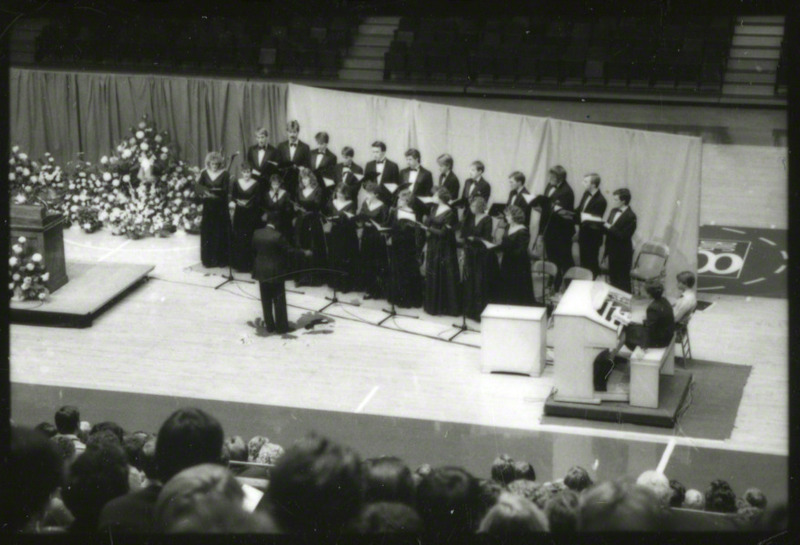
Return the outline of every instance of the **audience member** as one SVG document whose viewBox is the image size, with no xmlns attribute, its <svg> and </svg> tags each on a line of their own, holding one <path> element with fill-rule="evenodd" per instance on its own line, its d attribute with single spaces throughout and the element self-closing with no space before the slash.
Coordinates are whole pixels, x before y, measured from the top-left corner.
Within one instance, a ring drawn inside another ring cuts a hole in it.
<svg viewBox="0 0 800 545">
<path fill-rule="evenodd" d="M 415 487 L 410 469 L 399 458 L 388 456 L 364 460 L 365 478 L 364 500 L 366 503 L 385 502 L 398 502 L 414 506 L 415 496 Z"/>
<path fill-rule="evenodd" d="M 686 490 L 684 486 L 678 481 L 673 479 L 669 481 L 670 488 L 672 489 L 672 494 L 670 498 L 669 505 L 671 507 L 681 507 L 684 503 L 685 498 L 686 494 Z"/>
<path fill-rule="evenodd" d="M 737 522 L 747 529 L 752 529 L 756 527 L 764 513 L 763 509 L 747 504 L 738 508 L 736 512 L 736 518 Z"/>
<path fill-rule="evenodd" d="M 502 492 L 506 491 L 505 487 L 498 482 L 491 479 L 479 479 L 478 482 L 480 493 L 481 510 L 479 518 L 483 518 L 488 511 L 490 509 L 495 505 Z"/>
<path fill-rule="evenodd" d="M 567 472 L 563 480 L 564 485 L 569 489 L 579 493 L 593 485 L 593 482 L 586 469 L 580 466 L 572 466 Z"/>
<path fill-rule="evenodd" d="M 55 436 L 58 432 L 57 428 L 52 424 L 48 422 L 40 422 L 34 429 L 44 434 L 47 438 L 51 438 Z"/>
<path fill-rule="evenodd" d="M 262 445 L 254 461 L 258 463 L 274 465 L 285 452 L 282 446 L 268 441 L 266 444 Z"/>
<path fill-rule="evenodd" d="M 417 489 L 417 510 L 425 525 L 425 530 L 436 540 L 445 541 L 452 537 L 472 533 L 477 529 L 478 523 L 477 515 L 481 510 L 480 488 L 476 479 L 464 469 L 456 467 L 444 467 L 434 469 L 422 479 Z"/>
<path fill-rule="evenodd" d="M 637 485 L 629 485 L 616 481 L 610 481 L 599 484 L 589 490 L 580 497 L 578 530 L 583 531 L 595 532 L 614 531 L 658 531 L 663 529 L 663 516 L 664 510 L 660 507 L 658 498 L 652 490 L 646 487 Z"/>
<path fill-rule="evenodd" d="M 91 424 L 87 421 L 80 421 L 79 428 L 77 432 L 77 436 L 80 441 L 84 443 L 88 440 L 89 433 L 91 429 Z"/>
<path fill-rule="evenodd" d="M 705 510 L 705 497 L 702 492 L 695 489 L 690 489 L 686 491 L 683 506 L 684 508 L 700 510 Z"/>
<path fill-rule="evenodd" d="M 153 530 L 153 510 L 162 485 L 181 470 L 203 463 L 219 463 L 223 445 L 223 431 L 219 422 L 212 416 L 199 409 L 185 408 L 176 411 L 163 423 L 156 438 L 153 465 L 145 464 L 148 484 L 140 490 L 109 502 L 102 511 L 99 522 L 99 529 L 134 532 L 147 532 Z"/>
<path fill-rule="evenodd" d="M 548 522 L 544 514 L 530 501 L 513 493 L 502 493 L 495 506 L 491 508 L 481 522 L 477 532 L 493 535 L 506 536 L 521 534 L 543 532 L 548 531 Z"/>
<path fill-rule="evenodd" d="M 535 471 L 533 467 L 529 462 L 521 461 L 515 461 L 513 465 L 514 465 L 514 479 L 523 479 L 532 481 L 536 481 L 536 475 Z"/>
<path fill-rule="evenodd" d="M 578 522 L 579 494 L 570 488 L 559 493 L 547 500 L 545 507 L 545 514 L 548 520 L 550 531 L 554 533 L 568 533 L 577 531 Z"/>
<path fill-rule="evenodd" d="M 516 473 L 514 465 L 514 460 L 507 454 L 502 454 L 493 461 L 491 468 L 491 475 L 492 479 L 505 486 L 506 486 L 516 479 Z"/>
<path fill-rule="evenodd" d="M 525 479 L 517 479 L 510 483 L 507 488 L 510 493 L 526 498 L 530 501 L 534 502 L 538 492 L 542 487 L 542 483 L 537 483 L 531 480 Z"/>
<path fill-rule="evenodd" d="M 415 489 L 418 487 L 423 478 L 427 475 L 432 471 L 432 467 L 428 464 L 422 464 L 415 469 L 412 475 L 414 481 Z"/>
<path fill-rule="evenodd" d="M 86 449 L 99 448 L 106 446 L 115 446 L 123 450 L 123 444 L 115 433 L 109 429 L 100 429 L 90 434 L 86 443 Z"/>
<path fill-rule="evenodd" d="M 636 479 L 636 484 L 648 488 L 655 493 L 659 501 L 661 507 L 665 508 L 669 507 L 673 492 L 669 480 L 665 475 L 654 470 L 646 470 Z"/>
<path fill-rule="evenodd" d="M 124 495 L 129 491 L 128 470 L 124 452 L 121 447 L 112 444 L 104 443 L 88 449 L 76 459 L 69 468 L 66 484 L 62 492 L 64 503 L 73 515 L 75 520 L 69 528 L 70 532 L 95 532 L 101 510 L 109 501 Z"/>
<path fill-rule="evenodd" d="M 61 485 L 63 462 L 56 445 L 39 431 L 13 426 L 10 431 L 10 446 L 6 463 L 2 464 L 3 502 L 2 510 L 6 523 L 6 527 L 11 531 L 34 531 L 51 495 Z"/>
<path fill-rule="evenodd" d="M 76 451 L 75 442 L 67 436 L 61 435 L 56 435 L 51 438 L 51 440 L 56 446 L 63 460 L 66 464 L 70 463 L 76 458 Z"/>
<path fill-rule="evenodd" d="M 416 510 L 406 503 L 394 502 L 377 502 L 366 504 L 362 509 L 352 526 L 353 530 L 361 534 L 376 534 L 399 533 L 419 535 L 424 531 L 423 522 Z"/>
<path fill-rule="evenodd" d="M 190 511 L 175 519 L 165 530 L 169 534 L 180 533 L 203 534 L 231 534 L 246 533 L 250 534 L 267 533 L 277 533 L 277 528 L 266 513 L 249 513 L 241 505 L 230 501 L 218 495 L 202 495 L 193 501 Z"/>
<path fill-rule="evenodd" d="M 262 436 L 254 436 L 247 442 L 248 457 L 247 461 L 251 462 L 255 462 L 256 458 L 258 455 L 263 445 L 269 443 L 268 437 Z"/>
<path fill-rule="evenodd" d="M 139 470 L 144 471 L 142 464 L 142 450 L 144 446 L 153 436 L 152 434 L 142 431 L 138 431 L 129 434 L 125 434 L 123 438 L 123 448 L 126 454 L 129 464 Z"/>
<path fill-rule="evenodd" d="M 767 498 L 760 489 L 756 488 L 750 488 L 746 490 L 743 498 L 748 504 L 754 507 L 765 509 L 767 506 Z"/>
<path fill-rule="evenodd" d="M 78 433 L 81 427 L 80 414 L 76 406 L 62 406 L 55 414 L 54 420 L 56 428 L 59 434 L 63 435 L 71 439 L 75 444 L 77 454 L 81 454 L 85 449 L 85 443 L 78 438 Z"/>
<path fill-rule="evenodd" d="M 89 435 L 90 437 L 95 434 L 104 431 L 109 431 L 113 433 L 117 438 L 120 445 L 123 445 L 125 432 L 122 427 L 118 424 L 114 422 L 108 421 L 104 421 L 96 424 L 92 426 Z"/>
<path fill-rule="evenodd" d="M 241 436 L 233 436 L 226 439 L 225 443 L 228 449 L 230 461 L 247 462 L 248 460 L 248 448 Z"/>
<path fill-rule="evenodd" d="M 707 511 L 723 513 L 734 513 L 737 511 L 736 504 L 736 498 L 735 494 L 728 483 L 720 478 L 711 482 L 705 494 L 706 501 L 705 508 Z"/>
<path fill-rule="evenodd" d="M 328 439 L 310 434 L 289 448 L 276 464 L 271 473 L 271 480 L 265 496 L 266 505 L 281 529 L 291 533 L 311 533 L 318 535 L 341 531 L 349 521 L 359 513 L 362 506 L 363 490 L 363 479 L 360 458 L 355 452 Z"/>
</svg>

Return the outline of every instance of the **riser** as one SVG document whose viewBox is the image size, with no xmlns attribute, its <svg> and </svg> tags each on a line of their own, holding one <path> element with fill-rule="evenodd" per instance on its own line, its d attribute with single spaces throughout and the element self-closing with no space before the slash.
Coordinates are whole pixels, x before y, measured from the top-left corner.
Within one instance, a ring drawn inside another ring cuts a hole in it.
<svg viewBox="0 0 800 545">
<path fill-rule="evenodd" d="M 352 80 L 375 81 L 383 81 L 383 72 L 379 70 L 370 70 L 348 69 L 343 69 L 339 71 L 339 78 L 342 80 Z"/>
<path fill-rule="evenodd" d="M 368 24 L 395 25 L 393 26 L 398 26 L 401 18 L 396 16 L 371 16 L 364 19 L 365 23 Z"/>
<path fill-rule="evenodd" d="M 35 52 L 31 51 L 27 52 L 23 51 L 12 51 L 14 50 L 8 52 L 8 58 L 11 63 L 35 63 Z"/>
<path fill-rule="evenodd" d="M 377 36 L 370 36 L 358 35 L 354 41 L 353 46 L 380 46 L 388 48 L 392 40 L 392 35 L 384 36 L 383 35 Z"/>
<path fill-rule="evenodd" d="M 738 25 L 742 23 L 747 24 L 757 24 L 761 23 L 766 24 L 778 24 L 782 25 L 785 21 L 785 17 L 781 15 L 774 16 L 739 16 L 736 21 Z"/>
<path fill-rule="evenodd" d="M 374 58 L 383 59 L 386 48 L 382 46 L 354 46 L 349 48 L 348 55 L 355 57 L 369 57 Z"/>
<path fill-rule="evenodd" d="M 733 72 L 729 71 L 725 74 L 724 83 L 744 83 L 742 84 L 752 83 L 756 84 L 763 83 L 767 83 L 774 84 L 777 75 L 773 72 L 772 73 L 742 72 Z"/>
<path fill-rule="evenodd" d="M 738 34 L 757 35 L 774 36 L 784 36 L 784 27 L 781 25 L 769 25 L 747 24 L 743 24 L 735 26 L 735 33 Z"/>
<path fill-rule="evenodd" d="M 780 50 L 776 48 L 759 48 L 737 47 L 732 47 L 729 56 L 731 58 L 769 59 L 772 60 L 772 59 L 776 60 L 780 58 Z"/>
<path fill-rule="evenodd" d="M 739 83 L 724 83 L 722 90 L 722 95 L 739 95 L 762 96 L 774 96 L 774 87 L 770 84 L 757 84 L 751 85 Z"/>
<path fill-rule="evenodd" d="M 392 25 L 381 25 L 367 24 L 363 24 L 359 26 L 359 34 L 365 36 L 375 36 L 373 35 L 382 36 L 393 36 L 396 26 Z"/>
<path fill-rule="evenodd" d="M 737 70 L 751 70 L 758 71 L 762 70 L 773 71 L 777 69 L 778 61 L 777 59 L 737 58 L 731 58 L 728 62 L 727 68 Z"/>
<path fill-rule="evenodd" d="M 779 48 L 783 37 L 781 36 L 759 36 L 743 35 L 734 35 L 732 43 L 733 47 L 745 47 L 749 46 L 764 47 L 774 47 Z"/>
<path fill-rule="evenodd" d="M 384 67 L 384 63 L 383 59 L 375 59 L 353 58 L 346 58 L 343 63 L 342 67 L 345 69 L 366 69 L 379 70 L 383 71 Z"/>
</svg>

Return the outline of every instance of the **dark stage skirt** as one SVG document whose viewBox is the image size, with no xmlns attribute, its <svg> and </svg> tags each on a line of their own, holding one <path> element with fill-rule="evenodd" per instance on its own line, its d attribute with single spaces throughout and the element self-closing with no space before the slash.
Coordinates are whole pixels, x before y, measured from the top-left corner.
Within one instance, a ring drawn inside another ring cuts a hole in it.
<svg viewBox="0 0 800 545">
<path fill-rule="evenodd" d="M 427 252 L 426 256 L 424 310 L 430 315 L 447 315 L 458 316 L 461 312 L 461 293 L 455 235 L 452 231 L 447 231 L 442 234 L 431 234 L 427 240 Z"/>
<path fill-rule="evenodd" d="M 358 253 L 359 243 L 355 223 L 349 220 L 338 220 L 333 222 L 328 237 L 329 260 L 331 269 L 342 272 L 333 273 L 329 274 L 329 285 L 338 291 L 345 292 L 353 291 L 356 283 L 358 270 Z"/>
<path fill-rule="evenodd" d="M 327 260 L 326 243 L 320 215 L 315 212 L 298 215 L 295 229 L 298 247 L 303 249 L 312 251 L 312 256 L 305 260 L 300 268 L 327 268 Z M 298 283 L 313 286 L 323 285 L 326 274 L 324 271 L 303 272 L 298 275 Z"/>
<path fill-rule="evenodd" d="M 359 264 L 359 271 L 357 289 L 364 291 L 373 298 L 384 298 L 388 287 L 388 272 L 387 249 L 384 238 L 376 229 L 369 227 L 364 227 L 362 233 Z"/>
<path fill-rule="evenodd" d="M 416 229 L 412 226 L 403 226 L 393 230 L 393 236 L 390 248 L 392 273 L 389 280 L 390 286 L 388 295 L 389 301 L 402 308 L 422 307 L 423 301 L 423 280 L 420 270 L 417 252 L 417 240 Z"/>
<path fill-rule="evenodd" d="M 233 230 L 231 254 L 231 264 L 234 269 L 240 272 L 251 272 L 254 258 L 252 244 L 253 232 L 261 225 L 260 212 L 257 206 L 245 207 L 237 207 L 234 212 L 233 223 Z"/>
<path fill-rule="evenodd" d="M 489 302 L 496 299 L 496 293 L 500 279 L 500 272 L 497 255 L 489 250 L 480 242 L 470 242 L 465 245 L 464 252 L 464 297 L 467 317 L 479 321 L 481 314 Z"/>
<path fill-rule="evenodd" d="M 228 207 L 226 200 L 206 199 L 203 203 L 202 217 L 200 229 L 201 243 L 201 261 L 204 267 L 226 267 L 229 263 L 229 245 L 231 241 L 231 225 Z"/>
</svg>

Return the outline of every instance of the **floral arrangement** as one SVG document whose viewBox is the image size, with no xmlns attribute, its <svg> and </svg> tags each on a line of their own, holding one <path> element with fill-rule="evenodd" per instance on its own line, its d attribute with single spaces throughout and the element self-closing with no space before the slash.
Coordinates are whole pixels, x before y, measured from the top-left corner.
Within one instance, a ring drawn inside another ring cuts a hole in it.
<svg viewBox="0 0 800 545">
<path fill-rule="evenodd" d="M 82 206 L 77 213 L 77 223 L 86 233 L 92 233 L 102 228 L 103 223 L 99 218 L 100 213 L 97 208 L 95 208 L 88 206 Z"/>
<path fill-rule="evenodd" d="M 63 195 L 62 171 L 56 164 L 51 154 L 46 153 L 42 161 L 38 162 L 30 159 L 26 153 L 20 151 L 19 146 L 14 146 L 9 161 L 9 186 L 12 204 L 41 204 L 48 205 L 59 202 Z"/>
<path fill-rule="evenodd" d="M 19 237 L 16 242 L 12 245 L 9 260 L 9 293 L 13 300 L 45 300 L 50 293 L 45 284 L 49 279 L 49 274 L 45 268 L 42 255 L 29 246 L 25 237 Z"/>
</svg>

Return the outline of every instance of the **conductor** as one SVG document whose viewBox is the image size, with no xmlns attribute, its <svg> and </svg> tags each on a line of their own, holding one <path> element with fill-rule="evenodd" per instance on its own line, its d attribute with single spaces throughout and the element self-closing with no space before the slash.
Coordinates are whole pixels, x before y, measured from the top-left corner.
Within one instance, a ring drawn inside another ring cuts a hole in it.
<svg viewBox="0 0 800 545">
<path fill-rule="evenodd" d="M 274 212 L 267 212 L 266 227 L 255 231 L 253 237 L 253 246 L 255 254 L 252 277 L 259 282 L 262 306 L 267 332 L 287 333 L 289 331 L 284 281 L 293 271 L 292 264 L 295 258 L 303 255 L 307 257 L 311 255 L 310 249 L 305 251 L 294 247 L 276 228 L 278 218 Z"/>
</svg>

